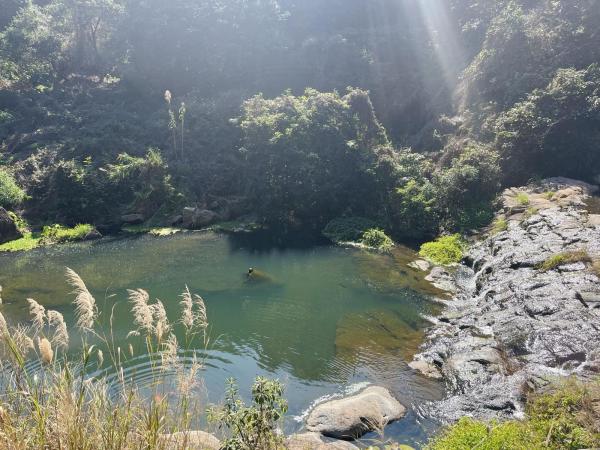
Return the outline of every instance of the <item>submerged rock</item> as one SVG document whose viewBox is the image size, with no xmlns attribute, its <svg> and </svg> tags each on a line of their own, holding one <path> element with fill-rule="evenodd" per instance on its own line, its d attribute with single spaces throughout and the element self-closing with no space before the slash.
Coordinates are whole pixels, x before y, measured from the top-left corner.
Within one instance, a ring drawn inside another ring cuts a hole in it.
<svg viewBox="0 0 600 450">
<path fill-rule="evenodd" d="M 164 434 L 160 436 L 159 441 L 160 445 L 165 448 L 184 448 L 187 450 L 219 450 L 221 447 L 221 441 L 211 434 L 203 431 L 186 431 L 169 434 Z"/>
<path fill-rule="evenodd" d="M 464 278 L 456 280 L 457 293 L 437 322 L 413 365 L 426 374 L 431 367 L 440 368 L 449 388 L 449 395 L 444 401 L 428 405 L 429 413 L 445 421 L 452 421 L 466 415 L 484 419 L 521 417 L 526 391 L 541 386 L 558 375 L 575 375 L 585 378 L 595 378 L 600 363 L 600 310 L 595 307 L 600 299 L 599 276 L 592 268 L 591 262 L 600 259 L 600 225 L 590 224 L 585 206 L 585 197 L 595 189 L 583 183 L 565 179 L 553 179 L 536 188 L 510 189 L 504 194 L 507 229 L 488 237 L 473 245 L 467 256 L 472 268 L 462 267 L 456 273 Z M 519 192 L 528 196 L 530 209 L 524 213 L 517 212 L 516 196 Z M 558 258 L 559 262 L 546 270 L 540 269 L 543 262 Z M 560 263 L 561 255 L 580 255 L 577 260 Z"/>
<path fill-rule="evenodd" d="M 333 438 L 349 440 L 357 439 L 369 431 L 380 430 L 387 424 L 403 417 L 407 409 L 401 404 L 384 387 L 371 386 L 360 393 L 349 397 L 329 401 L 319 405 L 310 413 L 307 422 L 307 429 Z"/>
<path fill-rule="evenodd" d="M 358 450 L 358 447 L 346 441 L 335 440 L 325 441 L 320 433 L 312 432 L 306 432 L 308 433 L 294 434 L 287 438 L 286 443 L 286 448 L 289 450 Z"/>
<path fill-rule="evenodd" d="M 0 244 L 2 244 L 22 237 L 22 233 L 18 229 L 17 225 L 11 216 L 4 208 L 0 207 Z"/>
<path fill-rule="evenodd" d="M 384 310 L 371 310 L 363 312 L 347 314 L 341 319 L 336 328 L 336 336 L 335 340 L 336 354 L 349 362 L 360 358 L 361 353 L 365 353 L 381 355 L 400 355 L 406 360 L 410 360 L 417 351 L 424 338 L 423 322 L 408 324 L 399 313 L 395 313 Z"/>
</svg>

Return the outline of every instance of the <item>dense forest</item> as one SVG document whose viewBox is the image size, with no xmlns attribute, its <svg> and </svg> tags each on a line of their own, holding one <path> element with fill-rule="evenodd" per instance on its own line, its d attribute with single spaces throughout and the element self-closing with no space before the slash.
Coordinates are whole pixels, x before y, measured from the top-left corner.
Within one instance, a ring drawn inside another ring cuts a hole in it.
<svg viewBox="0 0 600 450">
<path fill-rule="evenodd" d="M 252 213 L 258 221 L 283 230 L 320 230 L 334 218 L 366 217 L 400 240 L 419 240 L 445 232 L 467 230 L 489 222 L 500 188 L 558 174 L 597 183 L 600 172 L 600 2 L 593 0 L 328 0 L 0 0 L 0 206 L 19 213 L 33 225 L 91 223 L 104 230 L 119 226 L 123 214 L 139 214 L 150 223 L 168 223 L 185 205 L 216 210 L 223 221 Z"/>
</svg>

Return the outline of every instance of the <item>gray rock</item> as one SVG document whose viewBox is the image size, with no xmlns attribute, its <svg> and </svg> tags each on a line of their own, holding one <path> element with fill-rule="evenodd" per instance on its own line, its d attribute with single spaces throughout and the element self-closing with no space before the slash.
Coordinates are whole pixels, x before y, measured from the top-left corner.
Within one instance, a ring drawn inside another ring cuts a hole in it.
<svg viewBox="0 0 600 450">
<path fill-rule="evenodd" d="M 0 244 L 2 244 L 22 237 L 22 233 L 18 229 L 16 223 L 4 208 L 0 207 Z"/>
<path fill-rule="evenodd" d="M 169 224 L 173 226 L 180 225 L 183 221 L 183 215 L 179 214 L 181 215 L 176 215 L 170 218 L 169 220 Z"/>
<path fill-rule="evenodd" d="M 187 207 L 183 209 L 182 220 L 182 227 L 189 229 L 196 229 L 208 226 L 216 221 L 218 217 L 217 213 L 210 210 L 205 209 L 201 209 L 193 207 Z"/>
<path fill-rule="evenodd" d="M 221 447 L 221 441 L 209 433 L 201 431 L 187 431 L 185 432 L 179 432 L 171 434 L 164 434 L 159 437 L 159 445 L 165 448 L 176 448 L 174 449 L 184 448 L 187 450 L 219 450 Z"/>
<path fill-rule="evenodd" d="M 418 259 L 408 264 L 408 266 L 425 272 L 431 269 L 431 264 L 426 260 L 422 259 Z"/>
<path fill-rule="evenodd" d="M 307 430 L 322 433 L 323 435 L 340 439 L 351 440 L 356 439 L 370 431 L 381 429 L 388 423 L 402 418 L 406 412 L 406 408 L 402 405 L 383 387 L 371 386 L 360 393 L 349 397 L 334 400 L 318 405 L 310 414 L 307 421 Z"/>
<path fill-rule="evenodd" d="M 127 215 L 122 215 L 121 218 L 122 223 L 130 225 L 134 225 L 143 223 L 145 220 L 144 216 L 141 214 L 125 214 Z"/>
<path fill-rule="evenodd" d="M 502 233 L 484 238 L 473 244 L 464 260 L 473 262 L 470 269 L 461 266 L 455 273 L 440 273 L 435 276 L 449 283 L 448 277 L 453 277 L 456 293 L 431 330 L 420 354 L 414 357 L 424 367 L 439 367 L 449 387 L 446 400 L 427 405 L 430 414 L 444 421 L 451 421 L 466 415 L 484 419 L 519 417 L 523 410 L 524 388 L 542 386 L 559 373 L 593 379 L 600 371 L 600 328 L 596 325 L 599 319 L 600 293 L 597 277 L 589 271 L 589 264 L 582 262 L 566 264 L 555 270 L 544 272 L 537 269 L 538 264 L 559 253 L 585 250 L 594 259 L 600 257 L 600 236 L 597 228 L 591 227 L 584 200 L 593 188 L 585 184 L 566 179 L 551 179 L 539 188 L 521 188 L 505 192 L 505 208 L 514 205 L 516 192 L 526 192 L 539 213 L 520 223 L 514 222 Z M 556 192 L 551 201 L 543 196 L 546 191 Z"/>
<path fill-rule="evenodd" d="M 84 240 L 86 240 L 86 241 L 99 239 L 103 237 L 101 233 L 96 229 L 95 228 L 89 232 L 84 236 Z"/>
<path fill-rule="evenodd" d="M 306 432 L 308 433 L 294 434 L 287 438 L 286 443 L 286 448 L 289 450 L 358 450 L 358 447 L 349 442 L 337 440 L 332 440 L 326 441 L 320 433 L 312 432 Z"/>
<path fill-rule="evenodd" d="M 442 375 L 438 368 L 433 364 L 426 361 L 420 360 L 415 360 L 408 364 L 410 368 L 419 372 L 426 377 L 436 379 L 441 379 Z"/>
</svg>

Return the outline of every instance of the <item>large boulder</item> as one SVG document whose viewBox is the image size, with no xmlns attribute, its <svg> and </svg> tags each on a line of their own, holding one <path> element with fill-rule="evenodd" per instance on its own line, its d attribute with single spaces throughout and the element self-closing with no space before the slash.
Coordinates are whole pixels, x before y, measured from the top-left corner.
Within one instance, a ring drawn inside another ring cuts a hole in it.
<svg viewBox="0 0 600 450">
<path fill-rule="evenodd" d="M 333 438 L 349 440 L 357 439 L 368 432 L 382 429 L 386 424 L 399 419 L 405 415 L 407 409 L 401 404 L 384 387 L 371 386 L 358 394 L 348 397 L 327 402 L 317 406 L 310 414 L 307 421 L 307 429 Z"/>
<path fill-rule="evenodd" d="M 183 209 L 183 214 L 182 223 L 183 227 L 189 229 L 195 229 L 204 227 L 209 225 L 215 222 L 218 218 L 218 214 L 211 210 L 203 209 L 192 207 L 187 207 Z"/>
<path fill-rule="evenodd" d="M 288 437 L 286 441 L 286 448 L 289 450 L 358 450 L 358 447 L 348 442 L 336 440 L 329 441 L 325 441 L 320 433 L 308 432 L 307 433 L 295 434 Z"/>
<path fill-rule="evenodd" d="M 145 217 L 141 214 L 125 214 L 127 215 L 122 215 L 121 218 L 122 223 L 130 225 L 135 225 L 143 223 L 145 221 Z"/>
<path fill-rule="evenodd" d="M 0 244 L 2 244 L 22 237 L 22 234 L 19 230 L 14 220 L 8 212 L 4 208 L 0 207 Z"/>
<path fill-rule="evenodd" d="M 159 437 L 160 445 L 165 448 L 176 448 L 174 449 L 184 448 L 187 450 L 219 450 L 221 447 L 221 441 L 212 434 L 202 431 L 187 431 L 170 434 L 164 434 Z"/>
</svg>

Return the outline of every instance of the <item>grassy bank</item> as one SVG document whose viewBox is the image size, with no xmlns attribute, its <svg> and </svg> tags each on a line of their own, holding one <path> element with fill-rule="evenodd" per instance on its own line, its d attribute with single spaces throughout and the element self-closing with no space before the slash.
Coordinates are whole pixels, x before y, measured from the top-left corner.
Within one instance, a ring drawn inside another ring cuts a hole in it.
<svg viewBox="0 0 600 450">
<path fill-rule="evenodd" d="M 85 240 L 95 229 L 92 225 L 86 224 L 80 224 L 73 227 L 66 227 L 57 224 L 49 226 L 45 226 L 40 233 L 27 231 L 23 233 L 23 237 L 0 245 L 0 252 L 15 252 L 31 250 L 40 246 L 69 242 Z"/>
</svg>

